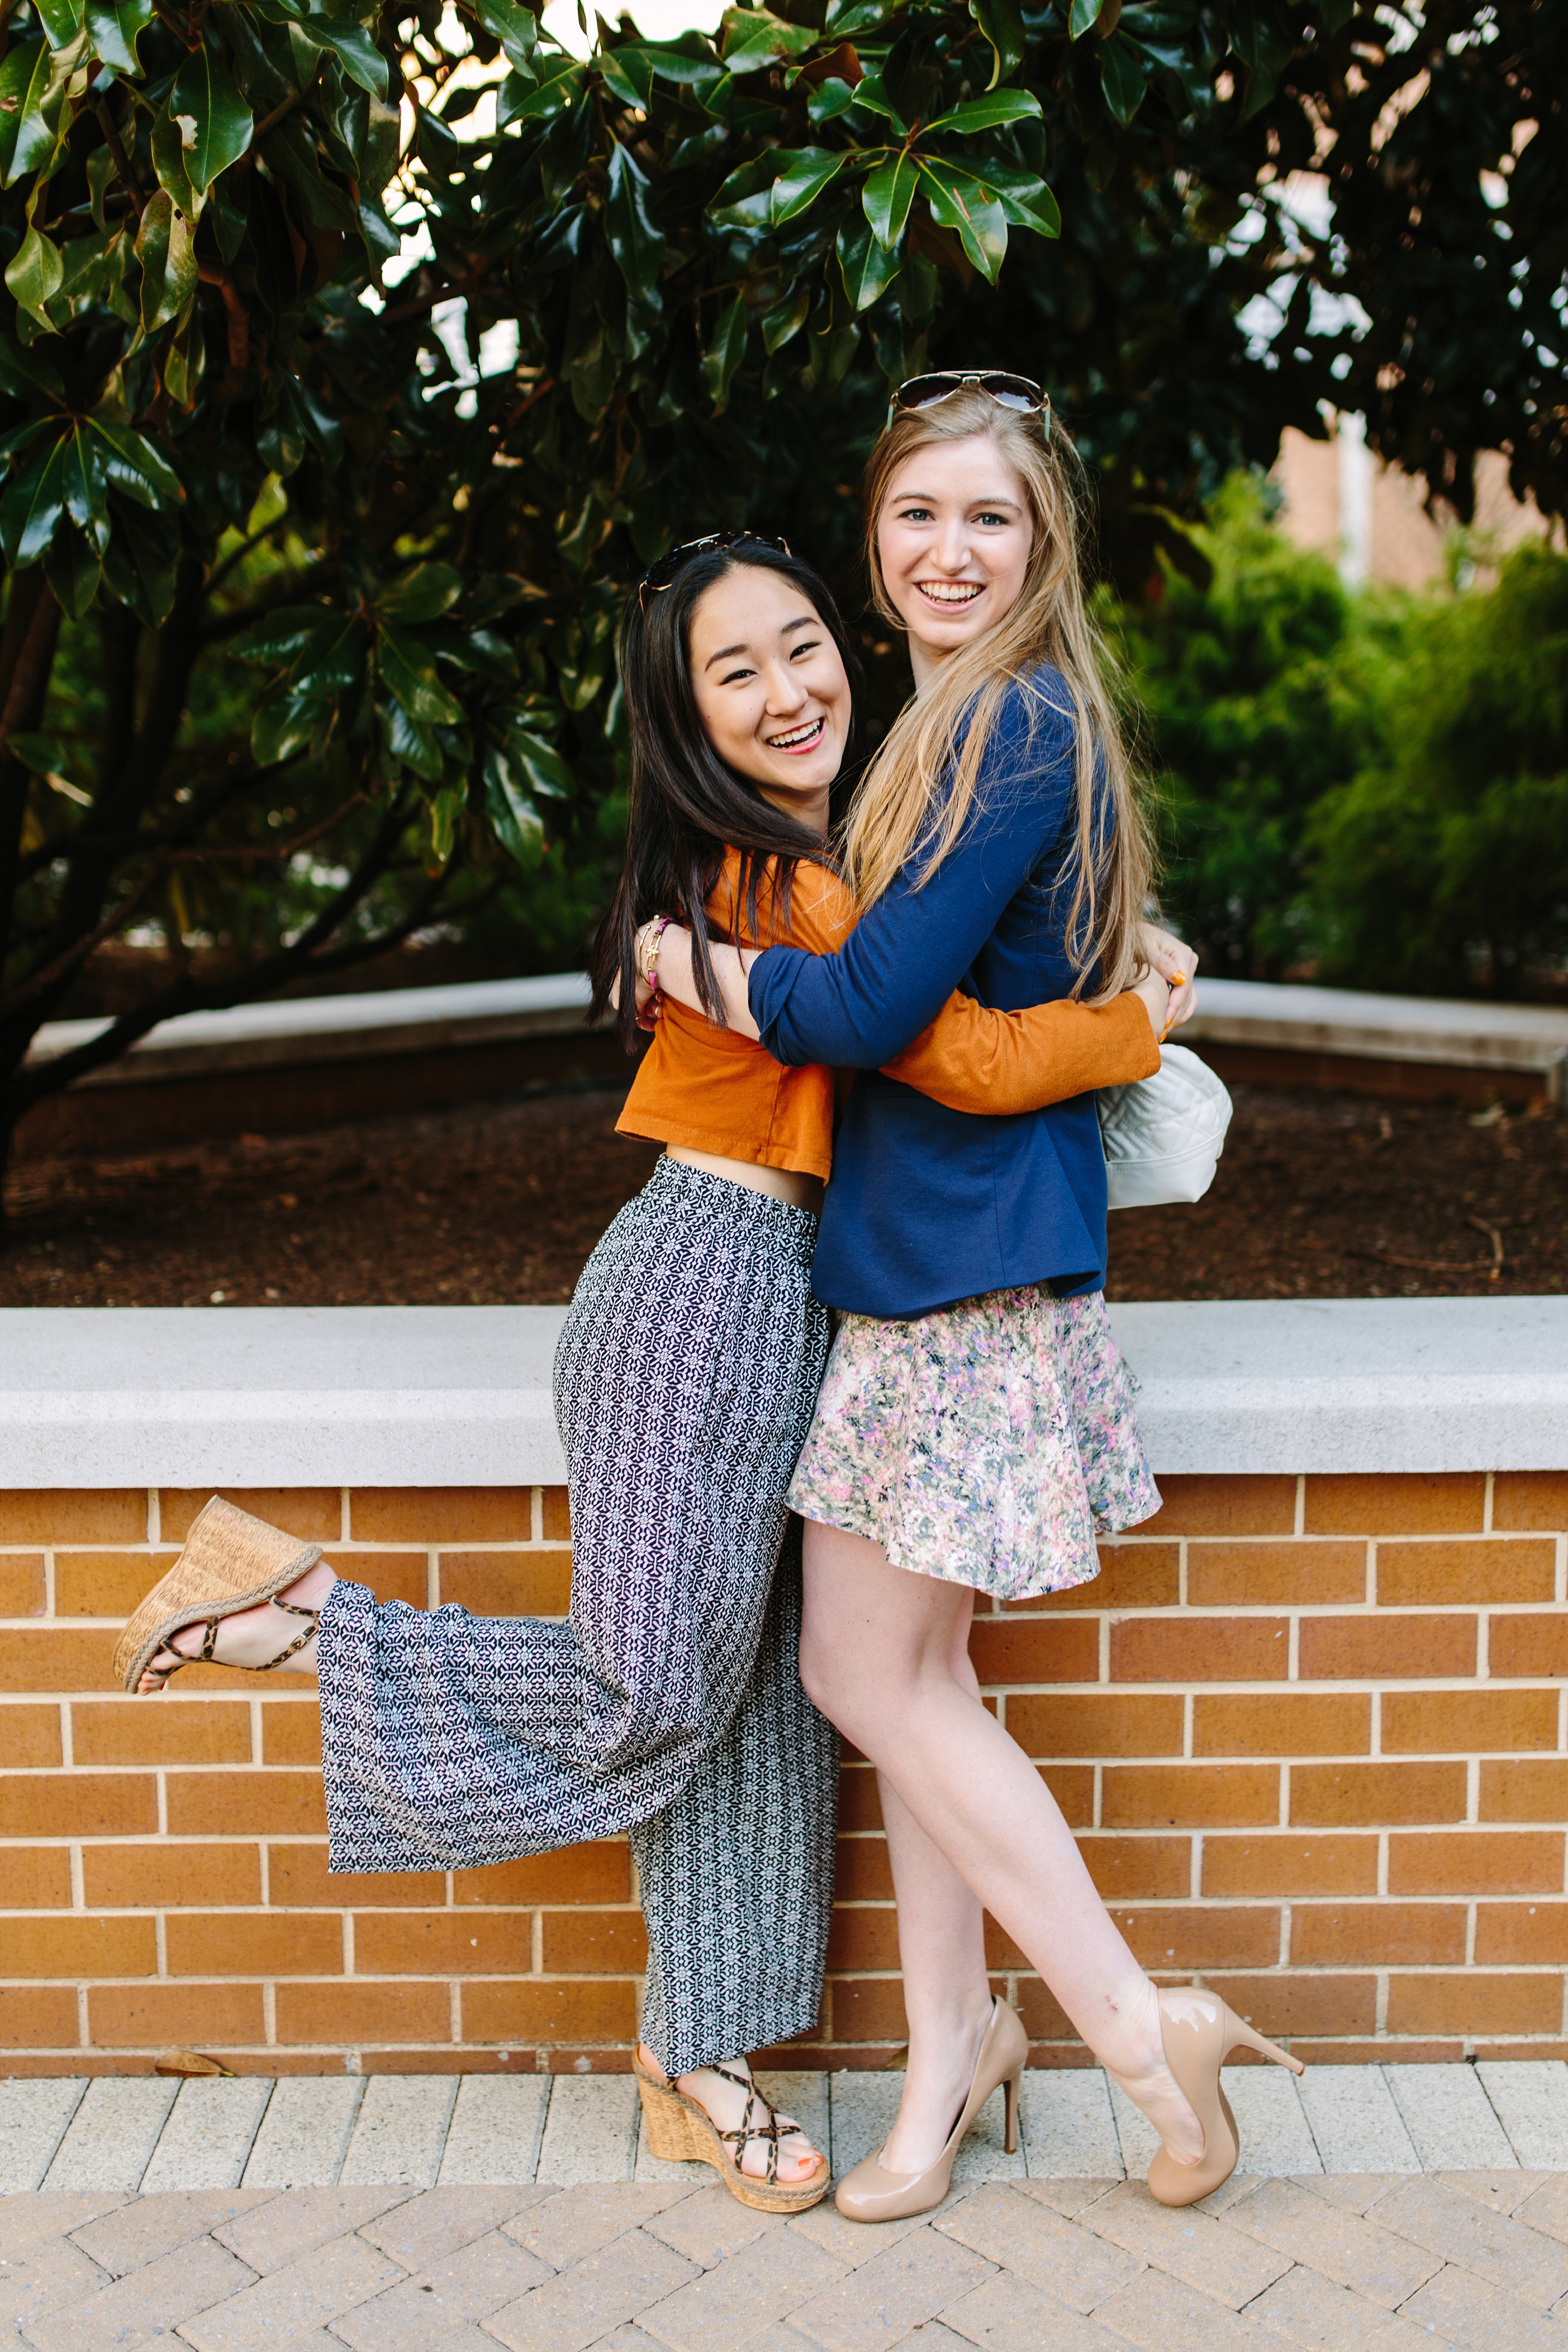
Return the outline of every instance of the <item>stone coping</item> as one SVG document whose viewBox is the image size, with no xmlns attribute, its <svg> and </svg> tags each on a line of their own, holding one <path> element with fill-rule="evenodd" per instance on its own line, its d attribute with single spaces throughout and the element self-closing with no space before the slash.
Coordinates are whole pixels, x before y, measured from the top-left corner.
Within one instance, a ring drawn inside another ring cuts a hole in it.
<svg viewBox="0 0 1568 2352">
<path fill-rule="evenodd" d="M 551 1399 L 551 1364 L 562 1307 L 13 1310 L 0 1311 L 0 1486 L 20 1488 L 235 1486 L 500 1486 L 563 1483 L 566 1474 Z M 1568 1465 L 1568 1297 L 1136 1303 L 1112 1308 L 1114 1330 L 1142 1384 L 1140 1417 L 1156 1475 L 1560 1469 Z"/>
<path fill-rule="evenodd" d="M 342 1060 L 568 1033 L 582 1027 L 590 994 L 584 975 L 571 974 L 273 1002 L 185 1015 L 161 1024 L 118 1061 L 80 1082 L 91 1086 L 121 1086 L 155 1079 Z M 1182 1039 L 1375 1059 L 1538 1073 L 1552 1098 L 1561 1099 L 1568 1060 L 1568 1009 L 1400 997 L 1331 989 L 1206 979 L 1201 982 L 1199 1009 Z M 27 1059 L 47 1062 L 88 1042 L 110 1024 L 103 1020 L 47 1024 L 38 1033 Z"/>
</svg>

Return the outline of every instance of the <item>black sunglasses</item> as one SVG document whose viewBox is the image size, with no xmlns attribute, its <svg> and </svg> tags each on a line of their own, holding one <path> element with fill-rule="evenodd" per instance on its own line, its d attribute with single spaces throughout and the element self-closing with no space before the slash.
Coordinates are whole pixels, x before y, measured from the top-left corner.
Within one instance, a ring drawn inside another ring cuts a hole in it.
<svg viewBox="0 0 1568 2352">
<path fill-rule="evenodd" d="M 980 390 L 1000 406 L 1014 412 L 1041 415 L 1047 431 L 1050 400 L 1037 382 L 1021 375 L 1005 372 L 978 372 L 940 371 L 919 375 L 901 383 L 891 396 L 894 408 L 910 413 L 929 408 L 963 390 Z"/>
<path fill-rule="evenodd" d="M 639 602 L 646 610 L 647 592 L 661 593 L 669 587 L 684 562 L 692 556 L 749 543 L 790 555 L 791 551 L 785 539 L 769 537 L 748 530 L 715 531 L 679 545 L 649 567 L 639 584 Z"/>
</svg>

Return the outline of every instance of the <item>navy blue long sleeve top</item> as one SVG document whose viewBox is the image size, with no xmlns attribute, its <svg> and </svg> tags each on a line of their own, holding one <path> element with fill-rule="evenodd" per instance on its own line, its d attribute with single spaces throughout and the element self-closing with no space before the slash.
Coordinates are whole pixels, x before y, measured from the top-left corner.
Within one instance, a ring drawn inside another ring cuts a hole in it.
<svg viewBox="0 0 1568 2352">
<path fill-rule="evenodd" d="M 841 1310 L 889 1319 L 910 1318 L 965 1297 L 1042 1281 L 1064 1297 L 1104 1286 L 1108 1183 L 1093 1093 L 1017 1116 L 986 1117 L 954 1111 L 880 1072 L 928 1024 L 956 985 L 999 1010 L 1016 1011 L 1068 994 L 1076 978 L 1064 937 L 1073 889 L 1066 876 L 1077 834 L 1073 717 L 1065 682 L 1048 667 L 1008 689 L 983 763 L 974 805 L 957 843 L 922 887 L 918 855 L 833 956 L 775 946 L 752 967 L 748 998 L 765 1048 L 785 1066 L 820 1062 L 858 1070 L 836 1143 L 812 1276 L 817 1298 Z"/>
</svg>

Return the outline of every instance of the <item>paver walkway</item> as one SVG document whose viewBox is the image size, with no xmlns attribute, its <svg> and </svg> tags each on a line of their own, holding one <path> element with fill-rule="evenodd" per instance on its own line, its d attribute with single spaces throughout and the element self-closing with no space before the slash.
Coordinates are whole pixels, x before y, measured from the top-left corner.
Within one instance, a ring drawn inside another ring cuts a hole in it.
<svg viewBox="0 0 1568 2352">
<path fill-rule="evenodd" d="M 169 2338 L 204 2352 L 1115 2352 L 1131 2345 L 1167 2352 L 1568 2352 L 1568 2066 L 1552 2062 L 1479 2066 L 1312 2069 L 1300 2088 L 1271 2069 L 1237 2068 L 1226 2077 L 1251 2168 L 1200 2207 L 1174 2214 L 1154 2205 L 1140 2179 L 1147 2133 L 1093 2071 L 1027 2078 L 1025 2149 L 1006 2158 L 994 2129 L 971 2138 L 951 2198 L 927 2221 L 868 2230 L 844 2222 L 830 2204 L 788 2221 L 742 2209 L 699 2167 L 658 2165 L 641 2149 L 627 2077 L 295 2078 L 175 2084 L 135 2078 L 0 2083 L 0 2340 L 47 2352 L 109 2352 Z M 898 2096 L 896 2076 L 769 2077 L 844 2169 L 879 2137 Z"/>
</svg>

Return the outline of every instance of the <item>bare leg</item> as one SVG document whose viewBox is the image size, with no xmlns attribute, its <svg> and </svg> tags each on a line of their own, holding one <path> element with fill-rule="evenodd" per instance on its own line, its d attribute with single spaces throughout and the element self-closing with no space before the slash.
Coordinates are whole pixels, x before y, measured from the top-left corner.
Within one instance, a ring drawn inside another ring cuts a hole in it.
<svg viewBox="0 0 1568 2352">
<path fill-rule="evenodd" d="M 212 1662 L 244 1668 L 258 1669 L 279 1654 L 303 1629 L 302 1621 L 268 1601 L 253 1609 L 225 1617 L 219 1623 Z M 278 1598 L 300 1609 L 321 1610 L 338 1579 L 324 1560 L 318 1560 L 296 1583 L 287 1588 Z M 318 1643 L 313 1630 L 310 1639 L 279 1671 L 316 1676 Z M 166 1646 L 193 1660 L 200 1655 L 205 1636 L 205 1627 L 199 1623 L 179 1631 Z M 150 1673 L 141 1678 L 139 1695 L 157 1691 L 162 1678 Z"/>
<path fill-rule="evenodd" d="M 953 1672 L 955 1630 L 966 1632 L 973 1598 L 968 1590 L 892 1567 L 879 1546 L 816 1522 L 805 1526 L 805 1612 L 802 1647 L 802 1675 L 813 1701 L 865 1753 L 952 1869 L 1026 1954 L 1085 2041 L 1153 2121 L 1176 2154 L 1198 2159 L 1203 2132 L 1163 2060 L 1156 1991 L 1110 1918 L 1061 1813 L 1036 1769 L 982 1704 L 973 1675 Z M 922 2090 L 920 2128 L 913 2109 L 900 2120 L 899 2170 L 934 2161 L 952 2116 L 932 2138 L 938 2111 Z M 952 1958 L 933 1942 L 916 1960 L 919 1979 L 956 1989 Z M 917 1915 L 910 1927 L 917 1942 L 936 1935 L 917 1870 Z M 937 2082 L 942 2063 L 921 2057 L 917 2080 Z M 907 1968 L 910 1952 L 900 1902 L 900 1944 Z M 916 2074 L 911 2009 L 911 2076 Z"/>
</svg>

